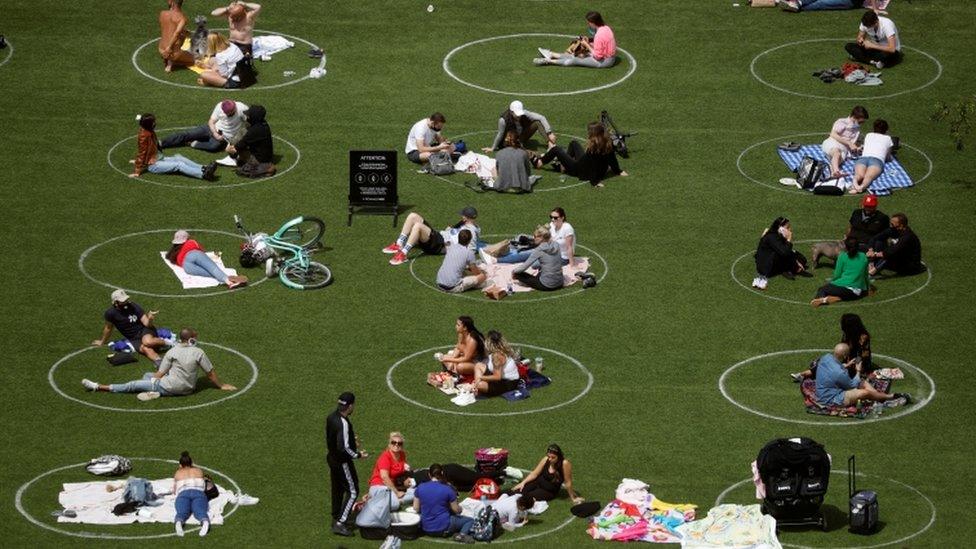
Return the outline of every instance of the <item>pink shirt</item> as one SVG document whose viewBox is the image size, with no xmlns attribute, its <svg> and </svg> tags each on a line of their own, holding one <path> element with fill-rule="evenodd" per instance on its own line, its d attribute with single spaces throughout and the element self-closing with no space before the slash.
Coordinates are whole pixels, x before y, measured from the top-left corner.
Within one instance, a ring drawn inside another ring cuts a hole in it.
<svg viewBox="0 0 976 549">
<path fill-rule="evenodd" d="M 592 56 L 596 59 L 601 61 L 605 59 L 616 55 L 616 44 L 613 32 L 609 26 L 605 25 L 598 28 L 594 36 Z"/>
<path fill-rule="evenodd" d="M 831 131 L 852 142 L 856 141 L 859 135 L 859 124 L 851 117 L 847 117 L 836 120 Z"/>
</svg>

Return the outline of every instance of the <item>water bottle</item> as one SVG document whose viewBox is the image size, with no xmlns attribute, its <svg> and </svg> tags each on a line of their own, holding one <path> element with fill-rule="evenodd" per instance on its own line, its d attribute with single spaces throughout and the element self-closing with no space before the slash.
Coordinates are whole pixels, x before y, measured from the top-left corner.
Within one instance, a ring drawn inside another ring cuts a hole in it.
<svg viewBox="0 0 976 549">
<path fill-rule="evenodd" d="M 544 361 L 543 357 L 539 356 L 538 355 L 535 359 L 535 370 L 540 373 L 543 371 L 544 367 Z"/>
</svg>

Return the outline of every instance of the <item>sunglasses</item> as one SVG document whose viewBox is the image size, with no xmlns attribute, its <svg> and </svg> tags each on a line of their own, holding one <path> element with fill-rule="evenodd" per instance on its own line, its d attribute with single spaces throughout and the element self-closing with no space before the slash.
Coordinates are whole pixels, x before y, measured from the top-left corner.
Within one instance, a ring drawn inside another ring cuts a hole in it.
<svg viewBox="0 0 976 549">
<path fill-rule="evenodd" d="M 394 446 L 397 446 L 402 447 L 403 445 L 403 441 L 390 441 L 390 444 Z"/>
<path fill-rule="evenodd" d="M 560 219 L 560 216 L 556 215 L 556 216 L 551 215 L 550 218 L 552 220 L 556 220 Z"/>
</svg>

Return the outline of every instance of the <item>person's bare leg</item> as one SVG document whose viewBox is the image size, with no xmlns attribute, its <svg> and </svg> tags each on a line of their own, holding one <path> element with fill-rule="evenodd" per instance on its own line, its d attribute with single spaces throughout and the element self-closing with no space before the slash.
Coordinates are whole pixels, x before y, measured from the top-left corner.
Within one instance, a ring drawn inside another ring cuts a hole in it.
<svg viewBox="0 0 976 549">
<path fill-rule="evenodd" d="M 831 177 L 838 178 L 842 176 L 842 172 L 840 171 L 840 167 L 842 156 L 841 152 L 835 149 L 831 153 L 830 163 L 832 171 Z"/>
<path fill-rule="evenodd" d="M 416 245 L 419 242 L 426 242 L 430 239 L 431 233 L 431 228 L 421 222 L 413 225 L 410 232 L 408 234 L 407 244 L 412 247 Z"/>
<path fill-rule="evenodd" d="M 410 213 L 406 218 L 401 229 L 401 234 L 409 235 L 413 227 L 417 224 L 423 224 L 424 220 L 419 214 L 414 213 Z"/>
<path fill-rule="evenodd" d="M 858 399 L 866 399 L 879 402 L 884 402 L 893 398 L 894 398 L 894 395 L 884 393 L 878 390 L 869 383 L 865 381 L 863 381 L 860 388 L 858 389 L 861 395 Z"/>
<path fill-rule="evenodd" d="M 871 166 L 865 170 L 860 189 L 861 192 L 866 191 L 872 182 L 880 176 L 884 169 L 875 166 Z"/>
<path fill-rule="evenodd" d="M 476 371 L 477 364 L 473 362 L 463 362 L 461 363 L 457 363 L 455 367 L 455 372 L 461 375 L 471 375 Z"/>
<path fill-rule="evenodd" d="M 159 338 L 148 335 L 143 337 L 139 350 L 140 354 L 145 356 L 152 361 L 155 362 L 161 358 L 154 348 L 165 346 L 165 341 Z"/>
<path fill-rule="evenodd" d="M 842 301 L 841 297 L 833 296 L 827 296 L 822 298 L 815 298 L 810 302 L 811 306 L 815 308 L 828 305 Z"/>
<path fill-rule="evenodd" d="M 861 182 L 865 176 L 866 167 L 862 164 L 855 163 L 855 170 L 853 182 L 852 186 L 849 190 L 849 194 L 858 194 Z"/>
</svg>

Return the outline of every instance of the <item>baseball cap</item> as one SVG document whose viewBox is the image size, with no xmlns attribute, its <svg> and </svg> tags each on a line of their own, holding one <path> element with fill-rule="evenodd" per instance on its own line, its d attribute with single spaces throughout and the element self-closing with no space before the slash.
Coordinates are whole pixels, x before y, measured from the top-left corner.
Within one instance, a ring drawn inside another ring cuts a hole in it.
<svg viewBox="0 0 976 549">
<path fill-rule="evenodd" d="M 476 219 L 478 215 L 477 210 L 471 206 L 467 206 L 461 210 L 460 213 L 461 216 L 466 217 L 470 219 Z"/>
<path fill-rule="evenodd" d="M 349 392 L 344 392 L 339 396 L 338 400 L 338 404 L 343 406 L 347 406 L 355 403 L 355 397 L 353 393 Z"/>
<path fill-rule="evenodd" d="M 220 105 L 222 110 L 225 114 L 229 116 L 234 114 L 236 110 L 236 103 L 231 100 L 223 100 Z"/>
<path fill-rule="evenodd" d="M 122 289 L 115 289 L 111 294 L 111 301 L 114 303 L 123 303 L 127 302 L 130 298 L 128 294 Z"/>
<path fill-rule="evenodd" d="M 877 207 L 878 203 L 877 195 L 869 194 L 863 197 L 861 203 L 862 207 L 869 208 L 873 208 Z"/>
<path fill-rule="evenodd" d="M 523 104 L 521 101 L 516 100 L 512 101 L 509 108 L 515 116 L 522 116 L 525 112 Z"/>
<path fill-rule="evenodd" d="M 189 234 L 187 230 L 180 229 L 175 232 L 171 244 L 182 244 L 186 242 L 189 238 Z"/>
</svg>

